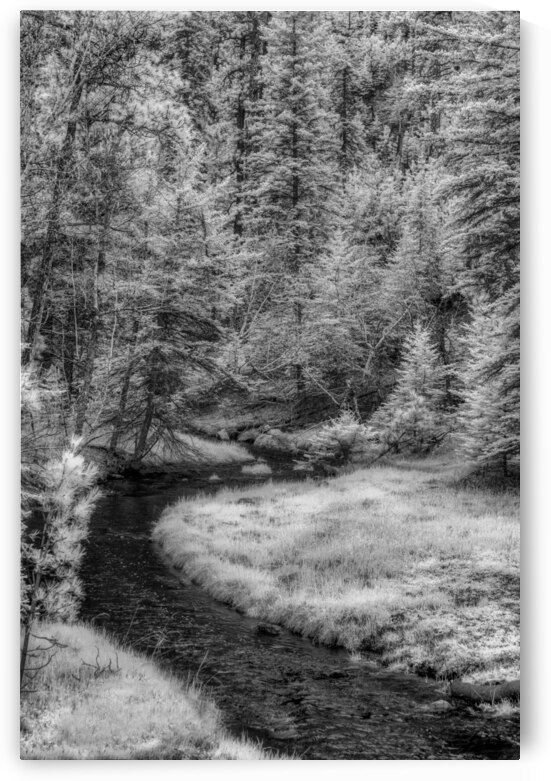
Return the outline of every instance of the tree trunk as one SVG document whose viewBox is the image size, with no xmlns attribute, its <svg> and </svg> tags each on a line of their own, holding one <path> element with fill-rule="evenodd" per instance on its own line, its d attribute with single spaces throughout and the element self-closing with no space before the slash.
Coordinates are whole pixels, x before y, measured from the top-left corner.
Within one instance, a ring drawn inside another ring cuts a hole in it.
<svg viewBox="0 0 551 781">
<path fill-rule="evenodd" d="M 152 381 L 147 396 L 145 416 L 144 416 L 140 430 L 137 436 L 134 454 L 134 460 L 137 462 L 145 455 L 147 442 L 147 438 L 153 418 L 154 408 L 154 386 Z"/>
<path fill-rule="evenodd" d="M 33 361 L 37 356 L 46 300 L 46 296 L 50 283 L 56 249 L 59 242 L 61 206 L 65 182 L 73 153 L 77 124 L 76 113 L 78 109 L 85 83 L 82 72 L 83 53 L 79 53 L 74 62 L 72 74 L 73 92 L 69 109 L 69 117 L 63 142 L 57 163 L 57 168 L 47 220 L 47 230 L 42 253 L 42 262 L 32 297 L 33 301 L 31 315 L 26 337 L 27 346 L 23 354 L 22 359 L 24 365 Z"/>
<path fill-rule="evenodd" d="M 246 112 L 243 99 L 243 95 L 240 93 L 237 100 L 236 115 L 236 127 L 237 131 L 236 152 L 234 165 L 236 185 L 236 207 L 233 226 L 234 235 L 241 236 L 243 233 L 243 198 L 244 174 L 245 140 L 245 122 Z M 240 60 L 242 64 L 245 58 L 246 46 L 246 36 L 242 35 L 240 41 Z"/>
<path fill-rule="evenodd" d="M 105 267 L 106 252 L 110 219 L 110 209 L 106 204 L 98 251 L 94 268 L 93 279 L 93 285 L 92 304 L 90 316 L 89 333 L 85 366 L 82 385 L 77 403 L 75 427 L 75 436 L 81 436 L 89 403 L 97 348 L 100 316 L 99 307 L 99 293 L 98 289 L 100 275 Z"/>
<path fill-rule="evenodd" d="M 125 413 L 126 411 L 128 396 L 133 369 L 133 361 L 137 343 L 138 321 L 135 319 L 132 334 L 132 343 L 129 352 L 127 366 L 123 378 L 119 403 L 115 419 L 113 424 L 113 428 L 108 450 L 110 456 L 115 454 L 118 444 L 119 438 L 122 433 Z"/>
</svg>

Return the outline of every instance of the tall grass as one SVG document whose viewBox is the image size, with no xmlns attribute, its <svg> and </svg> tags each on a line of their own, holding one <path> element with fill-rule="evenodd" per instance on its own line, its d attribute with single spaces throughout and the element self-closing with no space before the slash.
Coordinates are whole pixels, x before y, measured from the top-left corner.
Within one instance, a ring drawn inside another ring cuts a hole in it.
<svg viewBox="0 0 551 781">
<path fill-rule="evenodd" d="M 38 672 L 30 692 L 23 696 L 21 710 L 22 722 L 21 759 L 71 759 L 84 760 L 107 759 L 171 759 L 275 759 L 250 743 L 233 739 L 222 730 L 217 709 L 195 683 L 183 685 L 179 680 L 162 672 L 151 662 L 115 644 L 104 635 L 82 625 L 43 624 L 35 634 L 55 638 L 62 645 L 50 662 Z"/>
<path fill-rule="evenodd" d="M 215 496 L 185 500 L 166 510 L 153 533 L 167 557 L 216 597 L 265 620 L 274 621 L 323 643 L 343 645 L 351 651 L 371 649 L 382 652 L 384 660 L 395 667 L 450 677 L 459 675 L 476 680 L 518 676 L 519 639 L 518 616 L 519 542 L 518 498 L 514 493 L 485 491 L 455 487 L 453 466 L 427 460 L 417 465 L 382 466 L 345 475 L 324 484 L 307 483 L 269 484 L 240 491 L 223 490 Z"/>
</svg>

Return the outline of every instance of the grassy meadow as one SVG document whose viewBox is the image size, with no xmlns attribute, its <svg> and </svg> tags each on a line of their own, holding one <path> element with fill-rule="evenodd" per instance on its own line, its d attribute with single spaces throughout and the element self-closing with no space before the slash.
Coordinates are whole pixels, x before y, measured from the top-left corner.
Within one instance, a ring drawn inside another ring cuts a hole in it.
<svg viewBox="0 0 551 781">
<path fill-rule="evenodd" d="M 475 682 L 519 678 L 519 492 L 471 487 L 459 481 L 460 472 L 453 460 L 441 457 L 409 462 L 404 460 L 357 471 L 321 482 L 266 483 L 239 490 L 224 489 L 215 495 L 184 500 L 165 510 L 152 536 L 171 563 L 213 595 L 262 620 L 278 623 L 319 642 L 344 646 L 352 652 L 377 651 L 388 666 L 444 678 L 459 677 Z"/>
<path fill-rule="evenodd" d="M 185 686 L 177 679 L 161 671 L 150 661 L 118 646 L 105 636 L 84 625 L 42 624 L 34 633 L 44 637 L 54 637 L 62 644 L 48 665 L 38 671 L 29 688 L 33 690 L 23 695 L 21 709 L 21 758 L 29 760 L 50 760 L 65 759 L 84 760 L 107 759 L 138 760 L 191 760 L 275 759 L 252 744 L 230 738 L 221 728 L 218 713 L 214 705 L 193 682 Z M 47 658 L 45 653 L 34 656 L 31 666 L 37 666 Z M 34 643 L 45 647 L 47 643 L 40 639 Z"/>
</svg>

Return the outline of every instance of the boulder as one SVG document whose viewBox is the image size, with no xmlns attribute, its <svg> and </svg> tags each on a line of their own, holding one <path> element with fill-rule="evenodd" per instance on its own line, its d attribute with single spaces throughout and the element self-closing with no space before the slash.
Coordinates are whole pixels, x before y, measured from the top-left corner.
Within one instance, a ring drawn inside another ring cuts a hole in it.
<svg viewBox="0 0 551 781">
<path fill-rule="evenodd" d="M 452 709 L 453 707 L 449 701 L 442 699 L 434 701 L 427 706 L 426 707 L 427 710 L 437 712 L 444 712 Z"/>
<path fill-rule="evenodd" d="M 250 443 L 254 443 L 257 438 L 262 432 L 258 429 L 249 429 L 240 433 L 237 438 L 238 442 Z"/>
<path fill-rule="evenodd" d="M 270 429 L 268 432 L 260 434 L 254 441 L 254 446 L 260 448 L 280 452 L 296 452 L 296 447 L 292 438 L 282 432 L 278 429 Z"/>
</svg>

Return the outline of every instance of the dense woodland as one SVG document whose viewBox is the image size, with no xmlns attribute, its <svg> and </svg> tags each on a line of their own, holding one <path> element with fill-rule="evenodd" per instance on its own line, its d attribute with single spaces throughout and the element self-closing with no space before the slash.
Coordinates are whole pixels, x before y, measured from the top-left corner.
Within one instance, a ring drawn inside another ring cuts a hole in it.
<svg viewBox="0 0 551 781">
<path fill-rule="evenodd" d="M 24 386 L 24 461 L 74 435 L 102 443 L 112 454 L 129 441 L 136 463 L 156 444 L 192 427 L 195 416 L 220 404 L 286 404 L 291 427 L 336 416 L 345 408 L 379 433 L 381 441 L 424 451 L 451 432 L 466 459 L 513 469 L 519 460 L 519 14 L 511 12 L 193 12 L 189 13 L 24 11 L 21 16 L 22 357 Z"/>
</svg>

